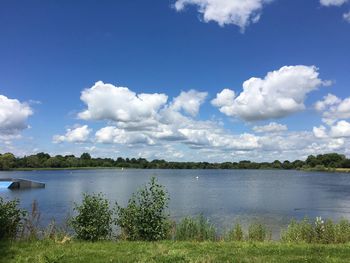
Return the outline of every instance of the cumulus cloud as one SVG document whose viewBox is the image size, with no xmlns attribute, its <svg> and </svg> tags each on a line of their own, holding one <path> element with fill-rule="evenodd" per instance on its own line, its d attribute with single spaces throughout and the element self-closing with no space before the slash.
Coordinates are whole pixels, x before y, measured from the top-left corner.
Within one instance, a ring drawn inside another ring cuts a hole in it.
<svg viewBox="0 0 350 263">
<path fill-rule="evenodd" d="M 327 132 L 327 128 L 324 126 L 322 125 L 318 127 L 313 127 L 313 133 L 316 138 L 327 138 L 328 136 Z"/>
<path fill-rule="evenodd" d="M 328 128 L 322 125 L 319 127 L 314 127 L 313 130 L 315 137 L 322 139 L 329 138 L 333 138 L 333 142 L 341 142 L 341 140 L 334 140 L 337 138 L 343 139 L 345 137 L 350 137 L 350 123 L 344 119 L 350 119 L 350 97 L 343 99 L 341 99 L 336 96 L 332 94 L 329 94 L 321 100 L 316 102 L 315 109 L 322 112 L 322 120 L 328 127 Z"/>
<path fill-rule="evenodd" d="M 349 141 L 345 139 L 345 132 L 340 133 L 341 127 L 316 127 L 311 131 L 307 132 L 303 131 L 297 132 L 288 131 L 287 126 L 274 122 L 252 128 L 257 134 L 246 133 L 238 134 L 230 130 L 226 130 L 221 122 L 213 120 L 202 120 L 196 119 L 202 105 L 207 97 L 207 93 L 193 90 L 181 92 L 178 96 L 168 101 L 168 97 L 160 103 L 156 103 L 142 100 L 139 95 L 127 88 L 122 88 L 122 98 L 119 98 L 120 91 L 118 87 L 100 82 L 104 89 L 97 88 L 98 93 L 93 88 L 85 90 L 91 96 L 87 99 L 82 95 L 82 100 L 87 103 L 87 108 L 84 112 L 89 112 L 90 120 L 104 120 L 106 125 L 95 132 L 93 141 L 94 151 L 100 154 L 104 151 L 118 151 L 130 156 L 177 160 L 186 156 L 186 160 L 230 161 L 243 159 L 266 160 L 274 160 L 277 156 L 281 159 L 304 159 L 308 154 L 323 153 L 334 151 L 345 152 L 350 145 Z M 243 114 L 237 99 L 257 90 L 258 97 L 254 99 L 248 96 L 253 109 L 258 103 L 262 110 L 254 114 L 260 118 L 270 115 L 275 116 L 268 107 L 275 107 L 277 112 L 281 107 L 279 99 L 290 98 L 298 104 L 298 109 L 304 108 L 304 98 L 306 94 L 324 83 L 318 76 L 317 68 L 303 66 L 300 68 L 288 67 L 269 73 L 264 79 L 253 79 L 260 85 L 246 83 L 242 93 L 237 95 L 234 91 L 226 89 L 218 94 L 211 103 L 222 111 L 232 112 L 233 106 L 234 117 L 249 116 Z M 328 95 L 317 107 L 320 111 L 327 111 L 331 107 L 338 106 L 344 101 L 332 95 Z M 56 137 L 56 141 L 77 141 L 69 138 L 74 129 L 69 129 L 65 135 Z M 148 103 L 145 111 L 135 113 L 135 103 Z M 128 118 L 118 116 L 120 109 L 128 113 Z M 131 98 L 132 103 L 123 104 L 119 101 Z M 93 106 L 101 103 L 101 112 Z M 154 101 L 158 101 L 158 97 L 148 94 Z M 97 103 L 102 97 L 106 100 L 104 106 L 102 101 Z M 106 90 L 105 85 L 109 86 Z"/>
<path fill-rule="evenodd" d="M 137 94 L 125 87 L 117 87 L 111 84 L 106 84 L 101 81 L 99 81 L 92 87 L 83 91 L 81 95 L 81 100 L 87 105 L 87 109 L 78 115 L 81 119 L 88 120 L 108 120 L 126 122 L 140 121 L 151 117 L 166 103 L 168 98 L 165 94 L 160 94 L 156 93 L 152 94 Z"/>
<path fill-rule="evenodd" d="M 33 114 L 31 107 L 26 103 L 22 103 L 16 99 L 10 99 L 4 95 L 0 95 L 0 135 L 4 137 L 4 136 L 11 137 L 16 137 L 20 131 L 24 130 L 24 129 L 28 128 L 27 121 L 28 117 Z"/>
<path fill-rule="evenodd" d="M 323 100 L 316 102 L 315 106 L 316 110 L 322 111 L 323 121 L 329 125 L 331 125 L 335 122 L 340 119 L 346 119 L 350 118 L 350 97 L 343 99 L 341 99 L 331 94 L 329 94 L 323 98 Z"/>
<path fill-rule="evenodd" d="M 201 105 L 205 100 L 208 94 L 207 92 L 199 92 L 195 90 L 191 90 L 187 92 L 181 92 L 179 96 L 175 98 L 170 107 L 173 110 L 178 111 L 182 110 L 192 116 L 196 116 L 198 114 L 199 108 Z"/>
<path fill-rule="evenodd" d="M 154 144 L 154 141 L 150 138 L 144 134 L 139 132 L 129 132 L 123 129 L 120 129 L 116 127 L 111 126 L 107 126 L 97 131 L 95 135 L 97 142 L 101 143 L 110 144 L 108 143 L 129 144 L 134 144 L 141 143 L 150 145 Z"/>
<path fill-rule="evenodd" d="M 341 138 L 350 137 L 350 123 L 344 120 L 341 120 L 332 125 L 330 125 L 328 129 L 324 126 L 322 125 L 318 127 L 313 127 L 313 132 L 315 137 L 320 139 L 333 138 Z"/>
<path fill-rule="evenodd" d="M 347 0 L 320 0 L 320 4 L 324 6 L 340 6 L 346 3 L 347 2 L 349 1 Z"/>
<path fill-rule="evenodd" d="M 249 24 L 258 22 L 260 18 L 263 6 L 267 3 L 271 2 L 273 0 L 177 0 L 174 6 L 177 11 L 181 11 L 185 9 L 185 7 L 190 5 L 194 5 L 198 8 L 198 12 L 202 14 L 202 19 L 206 22 L 213 21 L 217 23 L 221 26 L 232 24 L 240 27 L 242 31 L 246 28 Z"/>
<path fill-rule="evenodd" d="M 346 121 L 343 120 L 338 122 L 333 126 L 331 127 L 330 134 L 333 137 L 350 137 L 350 123 Z"/>
<path fill-rule="evenodd" d="M 261 120 L 284 117 L 296 112 L 303 110 L 305 108 L 304 101 L 307 94 L 325 84 L 319 77 L 318 69 L 314 66 L 309 66 L 299 65 L 297 66 L 285 66 L 275 71 L 269 72 L 263 79 L 259 78 L 251 78 L 243 83 L 243 90 L 236 98 L 234 92 L 226 89 L 216 95 L 218 96 L 212 101 L 212 105 L 218 107 L 221 112 L 230 117 L 238 117 L 247 121 Z"/>
<path fill-rule="evenodd" d="M 66 134 L 64 135 L 57 135 L 53 136 L 53 142 L 56 143 L 68 142 L 75 143 L 83 143 L 88 141 L 91 130 L 92 129 L 89 129 L 87 125 L 83 125 L 85 126 L 79 126 L 75 128 L 71 129 L 67 129 Z"/>
<path fill-rule="evenodd" d="M 328 94 L 322 99 L 324 100 L 318 101 L 316 102 L 315 107 L 316 110 L 321 111 L 325 110 L 328 107 L 337 104 L 339 104 L 341 101 L 338 97 L 332 94 Z"/>
<path fill-rule="evenodd" d="M 286 125 L 284 125 L 274 122 L 272 122 L 267 125 L 257 126 L 255 126 L 254 125 L 253 130 L 258 133 L 275 133 L 285 131 L 289 130 L 288 129 Z"/>
<path fill-rule="evenodd" d="M 102 128 L 95 133 L 95 142 L 105 144 L 116 144 L 132 146 L 137 144 L 140 145 L 158 145 L 172 143 L 176 142 L 187 145 L 191 148 L 209 148 L 211 147 L 223 149 L 251 149 L 259 147 L 256 136 L 250 134 L 236 135 L 227 134 L 220 125 L 213 121 L 203 121 L 195 120 L 194 117 L 198 114 L 200 106 L 203 104 L 207 96 L 207 92 L 199 92 L 194 90 L 186 91 L 182 92 L 170 102 L 160 109 L 153 112 L 148 118 L 138 121 L 121 121 L 119 118 L 117 122 L 113 115 L 106 120 L 114 122 L 113 124 Z M 125 107 L 125 111 L 129 110 L 130 105 Z M 106 108 L 105 111 L 110 112 Z"/>
<path fill-rule="evenodd" d="M 211 101 L 212 105 L 219 108 L 223 108 L 222 109 L 225 113 L 226 111 L 229 112 L 229 106 L 233 104 L 235 97 L 235 92 L 232 90 L 228 89 L 224 89 L 219 93 L 217 94 L 216 98 Z"/>
</svg>

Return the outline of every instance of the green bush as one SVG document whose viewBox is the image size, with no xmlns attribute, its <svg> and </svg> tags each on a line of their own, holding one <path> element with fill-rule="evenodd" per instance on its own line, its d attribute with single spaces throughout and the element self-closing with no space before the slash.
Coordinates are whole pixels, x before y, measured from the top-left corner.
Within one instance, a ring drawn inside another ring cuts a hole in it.
<svg viewBox="0 0 350 263">
<path fill-rule="evenodd" d="M 282 235 L 281 237 L 282 241 L 286 242 L 297 243 L 304 242 L 308 243 L 312 243 L 315 238 L 315 234 L 313 226 L 310 222 L 308 218 L 304 218 L 302 221 L 298 222 L 296 220 L 292 220 L 285 231 L 282 231 Z"/>
<path fill-rule="evenodd" d="M 248 240 L 251 241 L 255 241 L 262 242 L 266 240 L 266 239 L 270 239 L 269 236 L 270 233 L 269 232 L 265 226 L 259 223 L 254 223 L 250 225 L 248 229 Z"/>
<path fill-rule="evenodd" d="M 292 220 L 287 229 L 284 232 L 283 230 L 281 239 L 285 242 L 296 243 L 319 243 L 328 244 L 343 243 L 350 242 L 350 225 L 349 221 L 344 219 L 339 221 L 338 223 L 334 223 L 332 220 L 328 220 L 324 221 L 321 217 L 317 217 L 313 225 L 307 218 L 306 218 L 299 222 Z"/>
<path fill-rule="evenodd" d="M 110 238 L 112 231 L 112 226 L 114 223 L 113 216 L 113 212 L 110 206 L 108 201 L 100 194 L 95 194 L 91 195 L 87 194 L 84 194 L 82 204 L 80 205 L 75 204 L 74 211 L 78 212 L 77 216 L 73 217 L 70 222 L 71 225 L 76 234 L 78 239 L 86 240 L 91 241 L 95 241 Z"/>
<path fill-rule="evenodd" d="M 341 219 L 335 226 L 335 243 L 345 243 L 350 242 L 350 223 L 348 220 L 344 219 Z"/>
<path fill-rule="evenodd" d="M 331 244 L 335 243 L 336 238 L 335 233 L 335 225 L 332 220 L 326 220 L 323 225 L 323 229 L 320 241 L 320 243 L 329 244 Z"/>
<path fill-rule="evenodd" d="M 227 233 L 226 240 L 229 241 L 243 241 L 244 239 L 244 235 L 242 227 L 240 224 L 235 224 L 231 230 Z"/>
<path fill-rule="evenodd" d="M 169 216 L 166 212 L 168 205 L 169 198 L 167 193 L 163 186 L 157 183 L 156 179 L 152 177 L 150 182 L 145 186 L 134 193 L 128 203 L 127 207 L 123 208 L 117 204 L 117 225 L 122 229 L 121 238 L 128 240 L 139 240 L 154 241 L 168 238 L 171 224 L 170 223 Z"/>
<path fill-rule="evenodd" d="M 199 216 L 195 218 L 192 218 L 188 217 L 183 219 L 176 227 L 175 236 L 175 240 L 184 241 L 205 241 L 209 240 L 212 241 L 216 240 L 216 230 L 212 224 L 210 224 L 208 220 L 202 215 Z"/>
<path fill-rule="evenodd" d="M 16 238 L 17 234 L 17 233 L 21 231 L 23 226 L 23 220 L 26 214 L 23 210 L 19 208 L 19 201 L 17 200 L 8 201 L 6 202 L 1 196 L 0 198 L 0 240 Z"/>
</svg>

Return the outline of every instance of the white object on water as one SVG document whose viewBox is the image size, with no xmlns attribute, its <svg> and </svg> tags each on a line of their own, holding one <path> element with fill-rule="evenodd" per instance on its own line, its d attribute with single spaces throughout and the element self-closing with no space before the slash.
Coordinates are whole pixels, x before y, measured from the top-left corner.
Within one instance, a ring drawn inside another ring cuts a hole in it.
<svg viewBox="0 0 350 263">
<path fill-rule="evenodd" d="M 198 180 L 199 178 L 199 176 L 194 177 Z"/>
</svg>

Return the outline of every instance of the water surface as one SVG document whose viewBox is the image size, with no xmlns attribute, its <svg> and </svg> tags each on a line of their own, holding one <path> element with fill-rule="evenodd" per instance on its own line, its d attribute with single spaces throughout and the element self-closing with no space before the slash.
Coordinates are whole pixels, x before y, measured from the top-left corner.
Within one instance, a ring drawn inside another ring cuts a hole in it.
<svg viewBox="0 0 350 263">
<path fill-rule="evenodd" d="M 350 175 L 341 173 L 326 173 L 278 170 L 170 170 L 105 169 L 101 170 L 72 170 L 50 171 L 0 172 L 0 178 L 21 178 L 35 180 L 46 183 L 46 189 L 12 190 L 0 189 L 0 196 L 12 199 L 17 197 L 24 208 L 29 209 L 31 202 L 37 199 L 41 211 L 43 224 L 48 223 L 53 217 L 58 222 L 63 222 L 72 209 L 74 202 L 80 202 L 84 192 L 92 193 L 103 192 L 112 203 L 117 202 L 122 205 L 126 204 L 132 193 L 154 176 L 167 188 L 171 199 L 169 209 L 172 218 L 178 221 L 181 217 L 201 214 L 205 215 L 221 230 L 230 227 L 234 221 L 239 221 L 244 224 L 254 221 L 259 221 L 269 226 L 273 233 L 273 237 L 278 237 L 280 229 L 286 226 L 292 218 L 301 219 L 306 216 L 313 218 L 317 216 L 337 220 L 343 217 L 350 219 Z"/>
</svg>

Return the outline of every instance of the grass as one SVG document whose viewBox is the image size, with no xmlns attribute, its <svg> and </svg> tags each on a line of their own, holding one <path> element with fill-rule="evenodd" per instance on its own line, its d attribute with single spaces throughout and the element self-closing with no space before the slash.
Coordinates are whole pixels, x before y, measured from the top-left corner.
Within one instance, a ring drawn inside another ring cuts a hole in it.
<svg viewBox="0 0 350 263">
<path fill-rule="evenodd" d="M 235 242 L 175 242 L 171 241 L 155 242 L 115 242 L 109 241 L 92 243 L 73 241 L 65 243 L 59 243 L 49 240 L 44 241 L 0 243 L 0 262 L 38 262 L 93 262 L 91 263 L 104 262 L 350 262 L 350 245 L 329 245 L 289 244 L 269 242 L 261 243 Z"/>
<path fill-rule="evenodd" d="M 336 173 L 337 172 L 341 172 L 350 173 L 350 168 L 335 168 Z"/>
<path fill-rule="evenodd" d="M 312 167 L 314 168 L 308 167 L 310 168 L 303 168 L 299 169 L 302 171 L 311 172 L 333 172 L 346 173 L 350 173 L 350 168 L 334 168 L 318 167 Z"/>
</svg>

